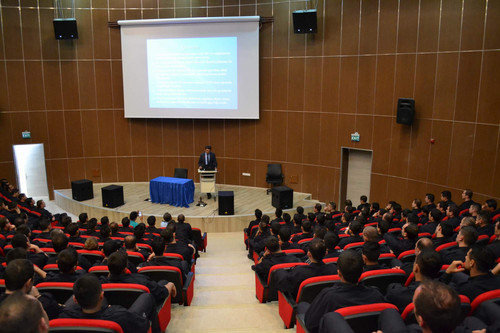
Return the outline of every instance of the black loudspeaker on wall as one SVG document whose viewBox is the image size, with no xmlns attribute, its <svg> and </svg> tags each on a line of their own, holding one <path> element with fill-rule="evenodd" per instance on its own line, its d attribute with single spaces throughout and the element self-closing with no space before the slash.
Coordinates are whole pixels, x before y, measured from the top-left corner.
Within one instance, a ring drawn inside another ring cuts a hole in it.
<svg viewBox="0 0 500 333">
<path fill-rule="evenodd" d="M 317 33 L 317 13 L 316 8 L 312 10 L 299 10 L 293 12 L 293 19 L 294 33 L 300 34 L 309 33 Z"/>
<path fill-rule="evenodd" d="M 415 110 L 415 103 L 414 99 L 408 98 L 399 98 L 398 100 L 397 111 L 397 123 L 407 125 L 411 125 L 413 121 Z"/>
<path fill-rule="evenodd" d="M 272 188 L 272 206 L 276 208 L 287 209 L 292 208 L 293 206 L 293 189 L 290 188 L 286 186 L 278 186 Z"/>
<path fill-rule="evenodd" d="M 54 30 L 56 39 L 78 39 L 78 33 L 76 19 L 74 18 L 66 18 L 64 19 L 54 19 L 53 22 Z"/>
<path fill-rule="evenodd" d="M 218 194 L 218 211 L 219 215 L 234 215 L 234 192 L 232 191 L 219 191 Z"/>
<path fill-rule="evenodd" d="M 111 185 L 104 187 L 101 189 L 102 193 L 102 201 L 103 207 L 112 208 L 119 207 L 117 206 L 122 206 L 124 204 L 123 187 L 124 186 L 114 185 Z"/>
<path fill-rule="evenodd" d="M 83 179 L 82 180 L 78 180 L 74 181 L 71 182 L 72 193 L 72 197 L 74 200 L 81 201 L 92 199 L 93 199 L 94 195 L 93 194 L 93 183 L 91 180 Z"/>
</svg>

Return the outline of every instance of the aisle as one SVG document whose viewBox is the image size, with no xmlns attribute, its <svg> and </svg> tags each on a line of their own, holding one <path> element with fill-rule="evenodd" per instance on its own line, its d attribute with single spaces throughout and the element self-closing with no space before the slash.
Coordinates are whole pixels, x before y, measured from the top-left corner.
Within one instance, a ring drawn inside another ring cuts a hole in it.
<svg viewBox="0 0 500 333">
<path fill-rule="evenodd" d="M 167 333 L 188 332 L 262 332 L 266 333 L 283 332 L 294 332 L 295 329 L 285 330 L 278 313 L 278 302 L 260 304 L 255 297 L 254 273 L 250 268 L 251 262 L 246 256 L 246 252 L 242 244 L 243 240 L 242 232 L 235 233 L 212 233 L 208 235 L 208 242 L 207 253 L 201 253 L 201 257 L 196 266 L 196 276 L 193 303 L 188 307 L 173 305 L 172 310 L 172 319 L 167 329 Z"/>
</svg>

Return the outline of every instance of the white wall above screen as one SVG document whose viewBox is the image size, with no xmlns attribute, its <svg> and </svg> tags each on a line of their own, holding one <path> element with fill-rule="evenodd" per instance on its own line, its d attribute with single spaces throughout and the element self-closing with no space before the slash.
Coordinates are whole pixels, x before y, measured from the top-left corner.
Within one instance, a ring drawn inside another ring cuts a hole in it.
<svg viewBox="0 0 500 333">
<path fill-rule="evenodd" d="M 214 119 L 259 119 L 259 16 L 251 17 L 224 17 L 142 20 L 124 20 L 117 22 L 121 27 L 121 37 L 125 118 L 191 118 Z"/>
</svg>

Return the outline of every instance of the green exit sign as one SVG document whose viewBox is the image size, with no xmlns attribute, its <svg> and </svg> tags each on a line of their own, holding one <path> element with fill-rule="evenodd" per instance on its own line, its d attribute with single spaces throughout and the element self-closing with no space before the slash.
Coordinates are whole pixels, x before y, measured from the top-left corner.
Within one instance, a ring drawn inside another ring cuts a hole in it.
<svg viewBox="0 0 500 333">
<path fill-rule="evenodd" d="M 23 131 L 22 134 L 22 138 L 25 139 L 30 139 L 31 137 L 31 133 L 28 131 Z"/>
<path fill-rule="evenodd" d="M 355 142 L 359 142 L 360 140 L 360 134 L 357 132 L 353 133 L 351 135 L 351 141 Z"/>
</svg>

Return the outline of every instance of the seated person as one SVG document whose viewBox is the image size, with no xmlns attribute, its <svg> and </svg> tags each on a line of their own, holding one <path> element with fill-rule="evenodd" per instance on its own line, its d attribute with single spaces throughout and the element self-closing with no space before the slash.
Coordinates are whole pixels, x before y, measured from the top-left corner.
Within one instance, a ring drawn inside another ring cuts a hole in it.
<svg viewBox="0 0 500 333">
<path fill-rule="evenodd" d="M 111 230 L 111 237 L 118 237 L 123 238 L 124 236 L 124 235 L 120 233 L 119 227 L 118 223 L 114 222 L 111 222 L 109 225 L 109 226 Z"/>
<path fill-rule="evenodd" d="M 136 237 L 131 235 L 127 235 L 124 239 L 124 243 L 126 251 L 127 252 L 137 252 L 143 255 L 145 261 L 146 260 L 147 260 L 151 253 L 145 249 L 141 249 L 137 247 L 137 242 Z"/>
<path fill-rule="evenodd" d="M 413 296 L 416 289 L 422 282 L 438 278 L 440 274 L 440 270 L 442 266 L 442 259 L 438 252 L 431 248 L 424 248 L 417 256 L 413 268 L 413 272 L 415 277 L 408 287 L 406 287 L 398 283 L 393 283 L 388 286 L 386 296 L 387 301 L 397 306 L 401 313 L 404 310 L 406 306 L 412 302 Z"/>
<path fill-rule="evenodd" d="M 279 229 L 278 238 L 281 250 L 295 249 L 299 249 L 299 247 L 297 244 L 293 243 L 290 242 L 290 236 L 291 236 L 289 228 L 284 227 Z"/>
<path fill-rule="evenodd" d="M 350 306 L 385 302 L 383 295 L 376 289 L 364 286 L 363 284 L 358 282 L 363 270 L 363 261 L 361 255 L 357 251 L 351 250 L 346 250 L 340 254 L 338 261 L 338 274 L 342 283 L 335 283 L 332 287 L 323 289 L 316 297 L 310 305 L 304 302 L 299 304 L 297 310 L 297 314 L 305 313 L 305 324 L 310 333 L 318 332 L 320 321 L 324 314 L 341 308 Z"/>
<path fill-rule="evenodd" d="M 293 218 L 293 225 L 290 231 L 292 235 L 303 232 L 302 231 L 302 218 L 300 214 L 295 214 Z"/>
<path fill-rule="evenodd" d="M 287 213 L 283 213 L 283 220 L 285 223 L 285 225 L 290 231 L 293 226 L 293 223 L 291 221 L 291 215 Z"/>
<path fill-rule="evenodd" d="M 65 249 L 68 248 L 68 238 L 60 229 L 55 229 L 59 231 L 53 232 L 52 241 L 52 245 L 54 250 L 58 254 Z M 86 272 L 92 265 L 86 258 L 80 254 L 78 254 L 78 266 L 82 267 Z M 57 264 L 57 256 L 50 256 L 48 259 L 46 264 Z"/>
<path fill-rule="evenodd" d="M 100 232 L 96 230 L 97 226 L 97 219 L 95 218 L 90 218 L 92 219 L 88 220 L 87 226 L 87 230 L 85 233 L 85 235 L 92 236 L 98 238 L 102 237 L 101 236 Z"/>
<path fill-rule="evenodd" d="M 282 222 L 284 221 L 282 217 L 283 213 L 282 209 L 280 208 L 276 208 L 275 213 L 275 217 L 277 217 L 270 222 Z"/>
<path fill-rule="evenodd" d="M 84 249 L 90 251 L 94 251 L 99 250 L 98 242 L 96 238 L 92 237 L 86 239 L 84 245 Z"/>
<path fill-rule="evenodd" d="M 384 265 L 379 264 L 378 259 L 380 255 L 380 244 L 377 242 L 367 241 L 369 242 L 365 242 L 362 248 L 362 256 L 364 264 L 363 272 L 382 269 L 389 268 Z"/>
<path fill-rule="evenodd" d="M 452 262 L 441 279 L 444 283 L 449 283 L 457 290 L 459 294 L 469 297 L 471 302 L 479 295 L 488 291 L 498 289 L 500 288 L 500 276 L 491 274 L 490 270 L 495 266 L 495 258 L 491 250 L 483 246 L 473 245 L 466 255 L 465 261 L 456 260 Z M 453 272 L 462 277 L 454 277 L 455 283 L 451 281 Z M 465 271 L 465 270 L 469 272 L 469 277 L 461 272 Z"/>
<path fill-rule="evenodd" d="M 85 239 L 80 237 L 80 232 L 77 223 L 71 223 L 66 229 L 66 231 L 69 235 L 68 241 L 70 242 L 83 243 L 85 242 Z"/>
<path fill-rule="evenodd" d="M 292 239 L 292 242 L 297 243 L 301 240 L 311 238 L 313 238 L 312 227 L 311 221 L 309 220 L 303 220 L 301 226 L 301 234 L 299 234 L 295 235 Z"/>
<path fill-rule="evenodd" d="M 44 282 L 70 282 L 74 283 L 75 281 L 86 273 L 85 270 L 77 270 L 77 265 L 78 255 L 75 249 L 71 248 L 67 248 L 59 253 L 57 257 L 57 265 L 60 271 L 52 271 L 48 272 Z"/>
<path fill-rule="evenodd" d="M 340 240 L 337 234 L 331 231 L 327 232 L 324 238 L 325 245 L 326 249 L 326 253 L 324 257 L 324 259 L 331 258 L 335 258 L 339 256 L 342 251 L 343 250 L 339 250 L 335 249 L 337 246 Z"/>
<path fill-rule="evenodd" d="M 100 229 L 100 236 L 98 240 L 100 242 L 106 242 L 106 241 L 111 239 L 111 230 L 109 226 L 110 225 L 102 225 Z"/>
<path fill-rule="evenodd" d="M 31 261 L 34 264 L 41 268 L 43 268 L 47 262 L 48 258 L 46 254 L 36 245 L 30 243 L 29 239 L 23 234 L 15 234 L 11 240 L 11 244 L 13 248 L 21 247 L 27 251 L 28 255 L 27 259 Z"/>
<path fill-rule="evenodd" d="M 252 267 L 261 280 L 267 282 L 269 273 L 271 267 L 277 264 L 285 263 L 300 262 L 300 261 L 296 256 L 292 255 L 288 255 L 281 251 L 279 242 L 277 238 L 271 236 L 266 239 L 266 245 L 264 254 L 259 260 L 258 264 Z"/>
<path fill-rule="evenodd" d="M 429 233 L 432 235 L 435 231 L 441 219 L 442 214 L 440 210 L 436 208 L 430 211 L 429 216 L 429 220 L 425 225 L 421 226 L 419 231 L 422 233 Z"/>
<path fill-rule="evenodd" d="M 251 236 L 252 228 L 260 223 L 262 215 L 262 211 L 259 209 L 255 209 L 255 220 L 250 221 L 248 227 L 244 229 L 244 231 L 247 235 L 249 237 Z"/>
<path fill-rule="evenodd" d="M 28 295 L 18 292 L 11 295 L 4 301 L 0 307 L 0 325 L 3 333 L 9 333 L 30 332 L 45 333 L 49 332 L 49 320 L 47 314 L 38 300 L 33 295 Z"/>
<path fill-rule="evenodd" d="M 124 232 L 133 233 L 134 230 L 133 227 L 130 226 L 130 219 L 127 217 L 123 217 L 121 221 L 122 225 L 123 226 L 119 227 L 120 232 Z"/>
<path fill-rule="evenodd" d="M 39 228 L 42 232 L 36 235 L 36 238 L 45 239 L 50 240 L 51 238 L 50 231 L 51 233 L 51 223 L 48 219 L 44 218 L 41 218 L 39 221 Z"/>
<path fill-rule="evenodd" d="M 279 270 L 276 275 L 277 286 L 279 290 L 290 295 L 294 299 L 296 299 L 299 287 L 302 282 L 308 278 L 316 276 L 333 275 L 337 274 L 336 264 L 325 264 L 323 261 L 326 251 L 326 247 L 324 241 L 318 238 L 315 238 L 311 241 L 307 255 L 310 261 L 310 264 L 306 266 L 297 266 L 289 271 L 283 270 Z"/>
<path fill-rule="evenodd" d="M 123 251 L 121 252 L 125 253 L 124 249 L 122 248 L 121 244 L 114 240 L 109 240 L 105 242 L 103 246 L 102 251 L 104 253 L 105 257 L 102 261 L 99 261 L 95 262 L 93 266 L 103 266 L 101 265 L 107 266 L 109 257 L 114 253 L 118 251 Z M 137 273 L 137 269 L 135 265 L 127 260 L 127 267 L 131 273 Z"/>
<path fill-rule="evenodd" d="M 342 238 L 339 243 L 338 246 L 343 249 L 347 244 L 349 244 L 359 242 L 363 242 L 363 237 L 359 235 L 362 231 L 362 225 L 359 221 L 355 220 L 355 221 L 350 222 L 349 226 L 346 230 L 345 233 L 349 235 L 349 237 Z"/>
<path fill-rule="evenodd" d="M 464 262 L 466 255 L 470 248 L 476 241 L 478 236 L 476 231 L 474 227 L 463 227 L 459 232 L 456 238 L 456 241 L 458 245 L 458 248 L 446 249 L 441 251 L 441 255 L 443 259 L 443 264 L 447 265 L 451 264 L 451 262 L 456 260 Z"/>
<path fill-rule="evenodd" d="M 150 327 L 150 319 L 153 319 L 156 313 L 153 296 L 147 293 L 141 294 L 128 310 L 120 306 L 107 306 L 103 304 L 104 294 L 101 284 L 97 277 L 91 274 L 87 274 L 76 281 L 73 287 L 73 300 L 68 302 L 66 307 L 59 318 L 92 319 L 108 320 L 118 323 L 122 328 L 125 333 L 147 333 Z"/>
<path fill-rule="evenodd" d="M 253 253 L 254 251 L 259 254 L 263 250 L 265 246 L 264 241 L 270 235 L 269 224 L 269 216 L 263 215 L 257 231 L 253 237 L 249 238 L 248 245 L 248 252 L 249 250 L 248 257 L 249 259 L 253 259 Z"/>
<path fill-rule="evenodd" d="M 381 240 L 376 228 L 372 226 L 366 226 L 368 227 L 364 227 L 363 232 L 362 239 L 363 237 L 363 242 L 369 242 L 367 241 L 373 242 L 377 242 L 377 243 Z M 380 246 L 380 253 L 390 253 L 390 248 L 386 245 L 388 244 L 380 244 L 379 242 Z"/>
<path fill-rule="evenodd" d="M 48 315 L 49 319 L 53 319 L 57 318 L 63 309 L 52 296 L 50 293 L 39 293 L 36 287 L 33 286 L 33 279 L 35 271 L 34 266 L 28 259 L 15 259 L 10 261 L 5 270 L 4 276 L 6 291 L 0 295 L 0 304 L 11 294 L 18 292 L 25 294 L 29 294 L 36 297 L 40 302 Z"/>
<path fill-rule="evenodd" d="M 148 226 L 146 228 L 145 234 L 153 236 L 152 233 L 160 234 L 161 230 L 155 227 L 156 221 L 156 217 L 154 216 L 150 216 L 147 218 L 147 222 Z M 151 236 L 150 238 L 152 238 Z"/>
<path fill-rule="evenodd" d="M 183 214 L 179 214 L 181 215 L 178 215 L 178 219 L 176 225 L 176 237 L 180 240 L 191 243 L 193 242 L 193 239 L 192 228 L 190 224 L 185 222 L 185 217 Z"/>
<path fill-rule="evenodd" d="M 156 304 L 161 305 L 171 292 L 174 297 L 176 293 L 174 284 L 172 282 L 162 281 L 157 282 L 145 275 L 136 273 L 124 274 L 127 267 L 127 255 L 120 251 L 116 251 L 108 258 L 108 268 L 110 273 L 108 277 L 101 277 L 101 281 L 104 283 L 121 283 L 140 284 L 146 286 L 154 297 Z"/>
<path fill-rule="evenodd" d="M 153 255 L 146 257 L 147 261 L 143 263 L 139 264 L 139 267 L 152 266 L 171 266 L 179 268 L 181 270 L 183 278 L 185 282 L 190 269 L 190 264 L 184 260 L 178 260 L 170 258 L 164 256 L 166 245 L 165 240 L 161 237 L 155 237 L 152 242 Z"/>
<path fill-rule="evenodd" d="M 460 212 L 460 208 L 456 205 L 455 204 L 451 204 L 447 206 L 446 215 L 448 218 L 446 221 L 451 224 L 452 228 L 454 229 L 459 226 L 460 222 L 459 216 Z"/>
<path fill-rule="evenodd" d="M 77 223 L 79 227 L 80 228 L 87 229 L 88 227 L 87 222 L 88 224 L 88 220 L 89 222 L 88 214 L 84 212 L 79 214 L 79 218 Z M 97 223 L 97 220 L 96 221 Z"/>
<path fill-rule="evenodd" d="M 164 228 L 168 227 L 171 223 L 175 223 L 175 220 L 173 220 L 171 214 L 167 212 L 163 214 L 163 219 L 160 224 L 161 228 Z"/>
<path fill-rule="evenodd" d="M 314 228 L 313 237 L 313 238 L 317 238 L 324 239 L 325 236 L 327 232 L 327 228 L 325 226 L 317 224 Z M 311 242 L 305 242 L 301 244 L 296 244 L 306 253 L 307 253 L 310 243 Z M 307 260 L 307 258 L 304 259 Z"/>
<path fill-rule="evenodd" d="M 482 235 L 486 235 L 490 238 L 494 233 L 495 224 L 490 223 L 490 214 L 487 210 L 482 210 L 478 212 L 476 219 L 476 227 L 478 232 L 478 236 Z"/>
<path fill-rule="evenodd" d="M 416 243 L 418 239 L 418 226 L 412 223 L 408 223 L 410 224 L 405 224 L 402 228 L 402 238 L 395 236 L 390 233 L 387 233 L 383 236 L 387 244 L 391 250 L 396 256 L 396 258 L 400 254 L 405 251 L 414 249 Z"/>
<path fill-rule="evenodd" d="M 150 240 L 150 239 L 145 237 L 146 228 L 145 224 L 141 222 L 135 227 L 133 233 L 136 238 L 137 242 L 137 243 L 144 244 L 148 244 L 149 246 Z"/>
<path fill-rule="evenodd" d="M 486 246 L 494 253 L 494 254 L 496 258 L 500 258 L 500 221 L 495 223 L 495 233 L 496 239 L 490 244 Z"/>
<path fill-rule="evenodd" d="M 444 221 L 440 222 L 436 229 L 435 235 L 437 235 L 432 240 L 434 248 L 436 248 L 441 245 L 455 241 L 456 237 L 454 234 L 454 229 L 447 219 L 446 221 Z"/>
<path fill-rule="evenodd" d="M 187 263 L 191 263 L 193 255 L 195 252 L 194 246 L 191 244 L 186 244 L 181 241 L 177 242 L 175 236 L 176 236 L 175 229 L 177 224 L 173 224 L 166 229 L 162 230 L 161 235 L 164 239 L 167 245 L 166 252 L 169 253 L 175 253 L 180 254 Z"/>
</svg>

